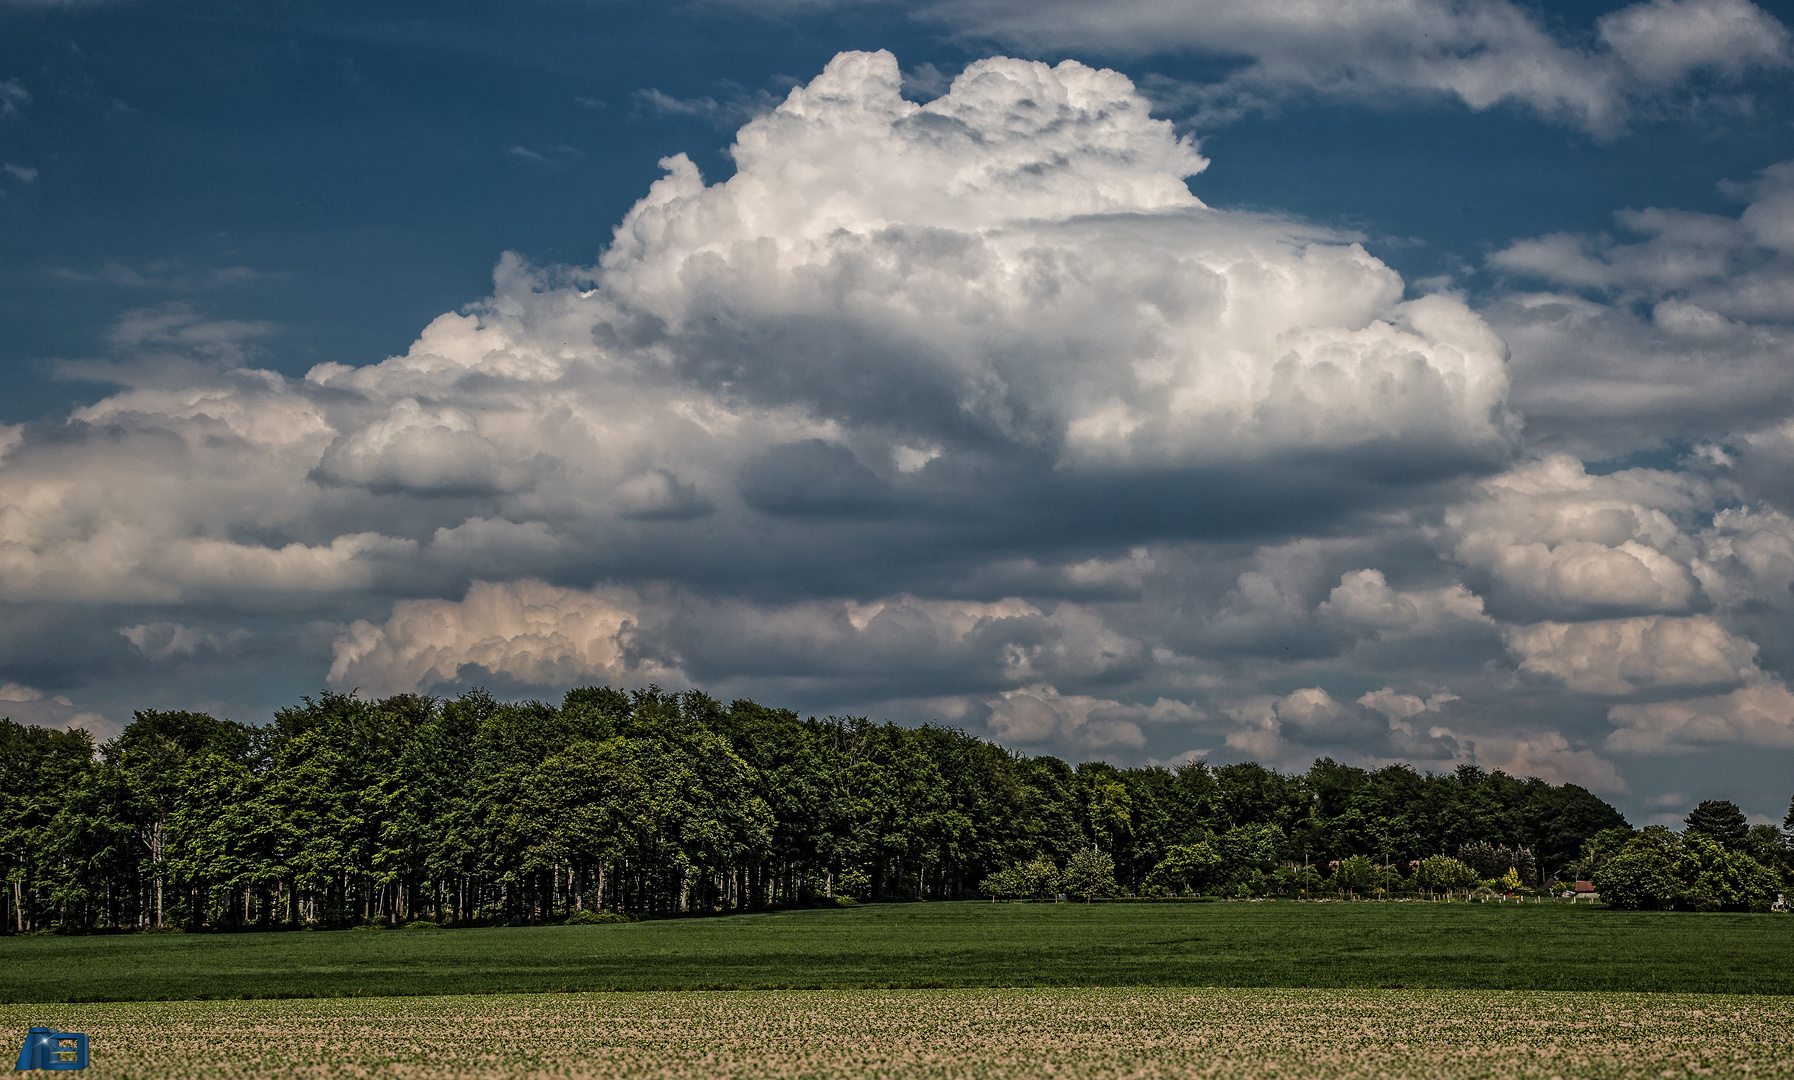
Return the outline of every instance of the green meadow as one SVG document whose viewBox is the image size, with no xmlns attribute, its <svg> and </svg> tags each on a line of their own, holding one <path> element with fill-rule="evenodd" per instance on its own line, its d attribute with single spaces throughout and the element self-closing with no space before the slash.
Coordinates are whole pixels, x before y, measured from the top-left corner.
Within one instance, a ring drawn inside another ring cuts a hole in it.
<svg viewBox="0 0 1794 1080">
<path fill-rule="evenodd" d="M 1141 986 L 1577 990 L 1794 995 L 1794 916 L 1736 914 L 1634 913 L 1551 904 L 1294 903 L 1014 904 L 955 902 L 895 904 L 590 926 L 19 937 L 0 939 L 0 1001 L 12 1003 L 303 997 L 339 997 L 740 988 L 1116 987 Z"/>
</svg>

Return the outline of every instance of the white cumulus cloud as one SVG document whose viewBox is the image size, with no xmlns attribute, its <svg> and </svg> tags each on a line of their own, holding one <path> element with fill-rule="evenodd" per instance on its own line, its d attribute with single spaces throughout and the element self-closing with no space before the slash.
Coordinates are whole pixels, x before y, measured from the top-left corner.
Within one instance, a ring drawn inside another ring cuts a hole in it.
<svg viewBox="0 0 1794 1080">
<path fill-rule="evenodd" d="M 1698 478 L 1647 470 L 1630 470 L 1605 476 L 1590 475 L 1579 460 L 1561 455 L 1528 464 L 1479 484 L 1479 498 L 1448 509 L 1444 536 L 1456 560 L 1490 573 L 1499 586 L 1527 602 L 1560 612 L 1626 608 L 1680 612 L 1695 602 L 1700 588 L 1689 564 L 1700 552 L 1672 515 L 1691 512 L 1702 505 Z"/>
<path fill-rule="evenodd" d="M 1757 677 L 1756 644 L 1729 633 L 1710 617 L 1651 616 L 1571 624 L 1552 621 L 1513 629 L 1507 635 L 1507 647 L 1520 658 L 1522 670 L 1557 678 L 1571 690 L 1602 694 L 1626 694 L 1643 687 L 1736 683 Z"/>
<path fill-rule="evenodd" d="M 1658 703 L 1616 705 L 1608 712 L 1615 729 L 1606 741 L 1610 749 L 1623 752 L 1648 753 L 1671 753 L 1711 745 L 1739 744 L 1769 748 L 1794 748 L 1794 694 L 1780 681 L 1764 680 L 1721 695 Z"/>
<path fill-rule="evenodd" d="M 382 627 L 358 620 L 336 640 L 329 681 L 377 695 L 412 691 L 454 681 L 465 667 L 476 667 L 532 685 L 570 685 L 587 682 L 685 682 L 676 667 L 634 654 L 633 633 L 643 601 L 627 591 L 576 591 L 527 580 L 509 585 L 475 582 L 461 602 L 413 600 L 396 603 L 391 617 Z"/>
</svg>

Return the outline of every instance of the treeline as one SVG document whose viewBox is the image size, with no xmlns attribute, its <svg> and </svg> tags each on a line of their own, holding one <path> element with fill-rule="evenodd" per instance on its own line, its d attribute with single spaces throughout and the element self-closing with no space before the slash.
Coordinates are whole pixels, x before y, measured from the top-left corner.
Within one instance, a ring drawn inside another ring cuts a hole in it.
<svg viewBox="0 0 1794 1080">
<path fill-rule="evenodd" d="M 96 749 L 89 735 L 0 722 L 0 923 L 7 931 L 348 925 L 423 920 L 461 923 L 729 911 L 840 898 L 954 898 L 1024 866 L 1066 868 L 1093 853 L 1121 892 L 1166 890 L 1184 857 L 1231 860 L 1208 883 L 1243 892 L 1276 890 L 1278 868 L 1405 867 L 1441 855 L 1513 864 L 1530 878 L 1577 863 L 1590 839 L 1629 827 L 1615 809 L 1584 789 L 1463 767 L 1448 775 L 1423 775 L 1404 765 L 1369 771 L 1324 760 L 1293 776 L 1252 764 L 1127 769 L 1020 754 L 939 725 L 911 729 L 859 719 L 803 719 L 789 710 L 648 690 L 575 689 L 557 705 L 501 702 L 478 690 L 450 700 L 407 695 L 372 701 L 329 692 L 282 711 L 264 728 L 187 712 L 140 711 L 122 735 Z"/>
</svg>

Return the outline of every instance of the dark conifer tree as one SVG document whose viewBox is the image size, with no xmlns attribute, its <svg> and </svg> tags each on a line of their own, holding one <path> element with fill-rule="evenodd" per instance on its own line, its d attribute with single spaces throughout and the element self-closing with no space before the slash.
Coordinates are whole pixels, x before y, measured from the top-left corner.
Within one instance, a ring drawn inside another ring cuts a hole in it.
<svg viewBox="0 0 1794 1080">
<path fill-rule="evenodd" d="M 1748 825 L 1746 817 L 1735 803 L 1725 800 L 1705 800 L 1698 804 L 1687 816 L 1684 823 L 1687 830 L 1706 834 L 1728 850 L 1737 850 L 1747 835 Z"/>
</svg>

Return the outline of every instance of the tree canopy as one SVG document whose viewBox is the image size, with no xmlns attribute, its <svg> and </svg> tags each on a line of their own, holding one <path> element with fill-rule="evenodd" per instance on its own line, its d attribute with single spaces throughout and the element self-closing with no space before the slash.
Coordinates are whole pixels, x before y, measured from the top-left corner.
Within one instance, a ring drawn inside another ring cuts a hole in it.
<svg viewBox="0 0 1794 1080">
<path fill-rule="evenodd" d="M 1612 831 L 1634 835 L 1619 812 L 1586 789 L 1465 766 L 1439 776 L 1398 764 L 1367 770 L 1324 759 L 1293 775 L 1252 763 L 1129 768 L 1021 754 L 941 725 L 908 728 L 851 717 L 816 719 L 742 699 L 726 705 L 703 694 L 587 687 L 568 692 L 560 703 L 502 702 L 479 690 L 445 700 L 406 694 L 377 701 L 327 692 L 283 710 L 264 728 L 187 712 L 139 711 L 121 736 L 96 749 L 88 735 L 0 722 L 0 865 L 6 929 L 337 925 L 376 921 L 537 921 L 612 912 L 641 916 L 744 909 L 846 897 L 946 898 L 984 893 L 1026 896 L 1253 890 L 1343 864 L 1367 886 L 1422 866 L 1439 889 L 1513 873 L 1525 880 L 1588 861 L 1590 844 Z"/>
</svg>

